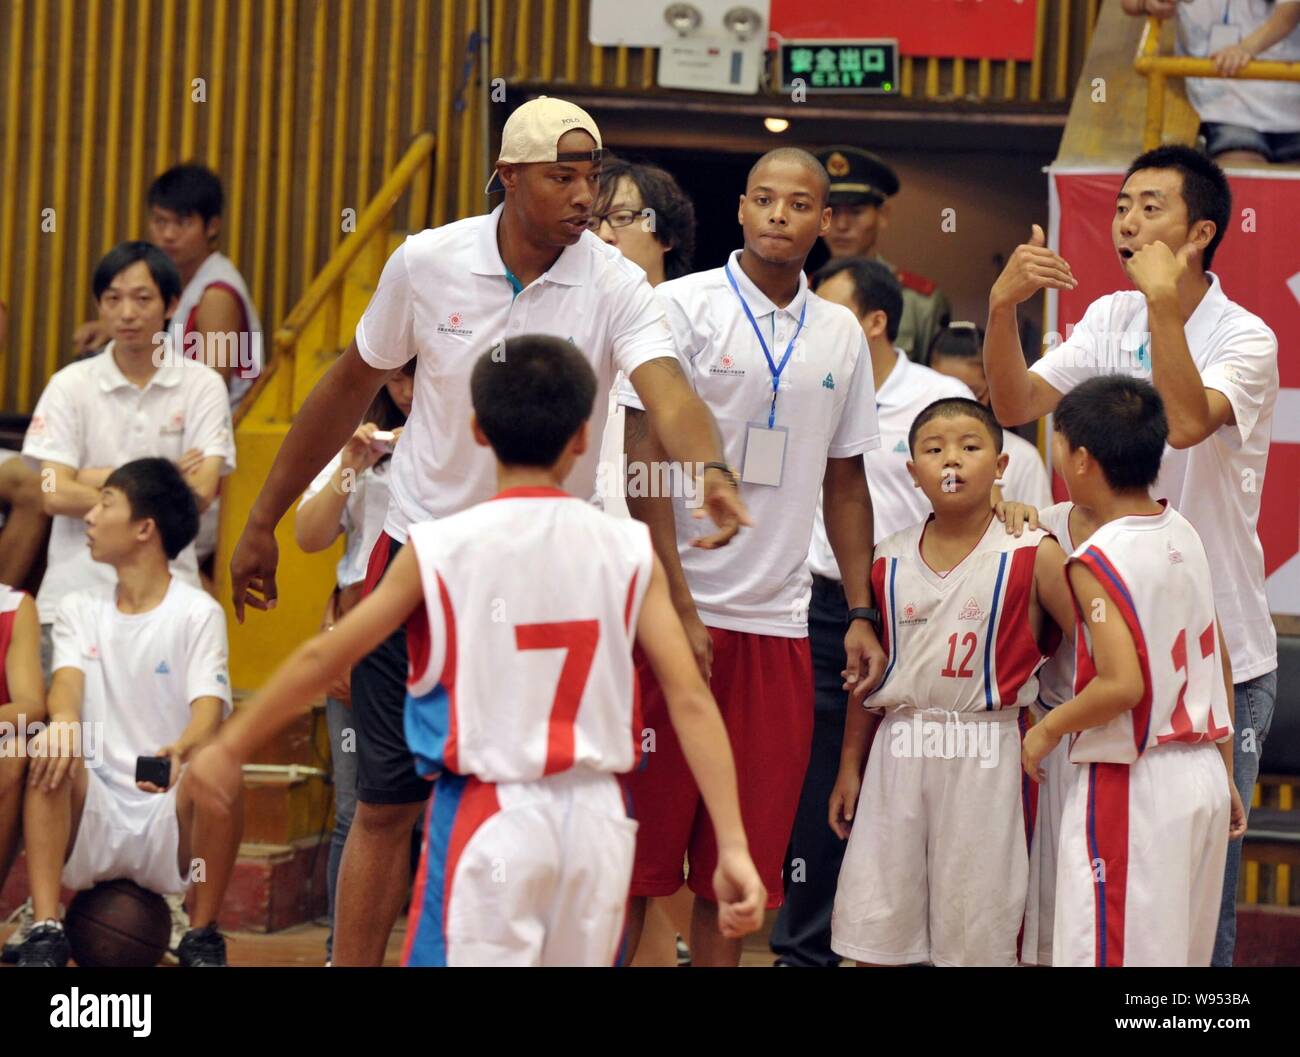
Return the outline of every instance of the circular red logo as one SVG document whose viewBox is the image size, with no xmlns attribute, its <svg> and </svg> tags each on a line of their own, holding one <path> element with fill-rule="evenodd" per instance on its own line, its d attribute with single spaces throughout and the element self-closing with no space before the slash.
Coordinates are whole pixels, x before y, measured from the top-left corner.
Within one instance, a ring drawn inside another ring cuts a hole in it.
<svg viewBox="0 0 1300 1057">
<path fill-rule="evenodd" d="M 452 313 L 449 318 L 449 325 L 454 328 L 459 328 L 463 320 L 459 312 L 455 313 Z"/>
<path fill-rule="evenodd" d="M 729 369 L 734 365 L 734 360 L 730 354 L 724 354 L 721 358 L 720 362 L 722 367 L 725 369 Z"/>
<path fill-rule="evenodd" d="M 912 619 L 915 615 L 915 609 L 913 605 L 909 604 L 904 607 L 903 614 L 906 619 Z"/>
</svg>

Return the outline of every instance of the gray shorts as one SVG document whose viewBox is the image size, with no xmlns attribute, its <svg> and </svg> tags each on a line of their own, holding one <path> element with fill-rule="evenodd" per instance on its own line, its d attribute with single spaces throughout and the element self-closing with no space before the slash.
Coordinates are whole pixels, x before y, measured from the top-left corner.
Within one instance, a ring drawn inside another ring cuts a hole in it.
<svg viewBox="0 0 1300 1057">
<path fill-rule="evenodd" d="M 1201 125 L 1201 134 L 1206 138 L 1206 153 L 1212 157 L 1230 150 L 1248 150 L 1261 154 L 1271 163 L 1282 163 L 1300 160 L 1300 132 L 1263 132 L 1248 127 L 1225 123 L 1206 122 Z"/>
</svg>

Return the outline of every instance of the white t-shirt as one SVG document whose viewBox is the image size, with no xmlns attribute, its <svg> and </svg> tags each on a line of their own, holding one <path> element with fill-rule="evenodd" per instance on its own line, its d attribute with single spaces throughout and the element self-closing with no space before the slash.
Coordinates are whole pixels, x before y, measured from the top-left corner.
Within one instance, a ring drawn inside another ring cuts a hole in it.
<svg viewBox="0 0 1300 1057">
<path fill-rule="evenodd" d="M 872 503 L 874 543 L 924 520 L 933 509 L 923 492 L 915 486 L 905 465 L 911 457 L 907 441 L 910 428 L 918 413 L 935 400 L 953 397 L 974 398 L 970 388 L 959 380 L 912 361 L 905 353 L 896 349 L 897 362 L 876 394 L 876 410 L 881 445 L 863 455 Z M 808 560 L 811 572 L 837 581 L 840 573 L 826 534 L 821 501 L 819 496 Z"/>
<path fill-rule="evenodd" d="M 737 250 L 730 259 L 730 270 L 777 364 L 794 336 L 802 309 L 807 306 L 804 325 L 782 375 L 776 410 L 775 426 L 787 429 L 783 474 L 779 486 L 741 483 L 741 494 L 755 522 L 724 547 L 709 551 L 690 546 L 690 540 L 716 531 L 708 520 L 696 520 L 681 495 L 673 498 L 681 563 L 702 621 L 707 626 L 782 637 L 804 637 L 807 633 L 807 605 L 811 584 L 807 558 L 820 487 L 828 458 L 848 458 L 875 449 L 880 443 L 870 354 L 859 323 L 849 310 L 819 298 L 801 277 L 799 294 L 780 310 L 744 275 Z M 672 280 L 656 287 L 693 386 L 715 415 L 729 464 L 742 469 L 749 423 L 767 424 L 772 392 L 771 372 L 752 327 L 722 267 Z M 630 387 L 623 387 L 619 401 L 625 406 L 641 406 Z"/>
<path fill-rule="evenodd" d="M 1185 81 L 1188 98 L 1203 121 L 1238 125 L 1264 132 L 1300 132 L 1300 82 L 1251 80 L 1231 78 L 1189 78 Z M 1261 0 L 1188 0 L 1177 5 L 1177 52 L 1184 55 L 1206 58 L 1229 44 L 1236 43 L 1262 25 L 1278 6 L 1300 0 L 1276 0 L 1275 4 Z M 1260 61 L 1300 62 L 1300 30 L 1289 35 L 1257 56 Z"/>
<path fill-rule="evenodd" d="M 592 444 L 565 481 L 566 491 L 589 498 L 595 491 L 600 438 L 608 414 L 605 399 L 620 368 L 628 375 L 651 359 L 675 356 L 670 332 L 642 270 L 588 231 L 562 252 L 553 267 L 516 296 L 499 253 L 496 237 L 502 206 L 493 212 L 411 235 L 389 258 L 371 301 L 357 327 L 356 342 L 362 358 L 373 367 L 391 370 L 418 356 L 412 409 L 401 443 L 394 453 L 390 477 L 391 503 L 384 531 L 403 542 L 408 524 L 452 514 L 490 497 L 496 490 L 496 464 L 490 449 L 476 444 L 470 430 L 469 378 L 478 357 L 497 341 L 533 332 L 566 338 L 587 356 L 597 376 L 597 395 L 590 422 Z"/>
<path fill-rule="evenodd" d="M 345 535 L 345 551 L 337 566 L 337 583 L 340 589 L 364 581 L 370 554 L 383 528 L 390 500 L 389 477 L 390 462 L 383 462 L 369 468 L 356 477 L 339 518 L 339 527 Z M 331 479 L 341 464 L 341 452 L 326 465 L 303 493 L 298 509 L 327 488 Z"/>
<path fill-rule="evenodd" d="M 202 697 L 217 697 L 224 702 L 223 716 L 231 711 L 226 623 L 220 603 L 201 590 L 173 578 L 160 605 L 139 615 L 120 612 L 116 604 L 117 583 L 71 592 L 62 599 L 54 625 L 52 670 L 75 667 L 85 675 L 81 717 L 102 739 L 98 775 L 119 795 L 129 800 L 153 798 L 135 786 L 136 757 L 155 754 L 160 747 L 175 743 L 192 719 L 192 703 Z"/>
<path fill-rule="evenodd" d="M 170 332 L 174 346 L 189 355 L 192 345 L 184 340 L 192 333 L 197 333 L 195 314 L 206 289 L 215 286 L 223 288 L 236 297 L 244 310 L 246 330 L 228 337 L 215 351 L 231 366 L 229 399 L 232 412 L 261 372 L 264 361 L 262 328 L 246 284 L 241 274 L 230 259 L 217 251 L 205 259 L 183 290 L 171 323 Z"/>
<path fill-rule="evenodd" d="M 1234 682 L 1240 683 L 1277 668 L 1276 635 L 1265 592 L 1264 555 L 1257 528 L 1278 385 L 1277 340 L 1270 328 L 1259 318 L 1227 298 L 1216 275 L 1208 273 L 1212 285 L 1184 327 L 1188 347 L 1205 386 L 1222 393 L 1232 405 L 1235 419 L 1189 450 L 1166 448 L 1153 496 L 1166 499 L 1193 525 L 1203 542 L 1214 574 L 1215 603 L 1229 650 Z M 1089 378 L 1113 372 L 1152 380 L 1146 300 L 1138 291 L 1121 291 L 1093 301 L 1067 340 L 1030 367 L 1062 395 Z"/>
<path fill-rule="evenodd" d="M 1007 469 L 1001 483 L 1003 498 L 1008 501 L 1014 501 L 1033 506 L 1040 510 L 1053 503 L 1050 482 L 1046 468 L 1036 446 L 1009 429 L 1003 429 L 1003 450 L 1009 457 Z"/>
<path fill-rule="evenodd" d="M 198 449 L 205 457 L 220 456 L 223 476 L 235 469 L 235 448 L 226 386 L 218 372 L 201 363 L 169 354 L 142 390 L 126 379 L 113 358 L 114 342 L 100 353 L 64 367 L 52 377 L 40 397 L 24 440 L 22 455 L 38 468 L 44 459 L 79 468 L 116 467 L 142 457 L 162 457 L 176 462 L 189 449 Z M 36 600 L 41 623 L 52 623 L 60 600 L 71 590 L 115 583 L 113 568 L 91 559 L 82 518 L 59 516 L 53 518 L 46 571 Z M 195 550 L 192 543 L 171 563 L 174 574 L 197 587 L 199 583 Z"/>
</svg>

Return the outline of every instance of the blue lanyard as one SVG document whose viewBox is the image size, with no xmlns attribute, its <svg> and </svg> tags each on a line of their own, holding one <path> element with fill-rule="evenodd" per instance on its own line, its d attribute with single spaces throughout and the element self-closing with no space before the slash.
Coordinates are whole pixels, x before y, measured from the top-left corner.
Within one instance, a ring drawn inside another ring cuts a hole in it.
<svg viewBox="0 0 1300 1057">
<path fill-rule="evenodd" d="M 729 282 L 739 301 L 762 349 L 771 374 L 772 386 L 772 398 L 769 411 L 768 428 L 775 428 L 775 411 L 780 378 L 789 361 L 793 348 L 805 322 L 807 298 L 805 297 L 796 329 L 787 347 L 779 365 L 774 362 L 766 342 L 763 337 L 753 314 L 740 291 L 730 270 L 729 263 L 724 264 L 724 270 Z"/>
</svg>

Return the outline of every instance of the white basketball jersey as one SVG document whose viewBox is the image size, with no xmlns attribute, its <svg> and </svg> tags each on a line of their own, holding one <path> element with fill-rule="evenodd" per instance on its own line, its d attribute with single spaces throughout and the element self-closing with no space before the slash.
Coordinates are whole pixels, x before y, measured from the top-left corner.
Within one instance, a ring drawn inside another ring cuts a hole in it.
<svg viewBox="0 0 1300 1057">
<path fill-rule="evenodd" d="M 230 259 L 218 252 L 213 252 L 203 262 L 182 292 L 177 308 L 172 318 L 171 331 L 175 348 L 188 351 L 184 339 L 196 329 L 195 314 L 204 293 L 213 285 L 224 287 L 241 302 L 246 318 L 247 332 L 231 336 L 220 348 L 227 355 L 231 366 L 230 397 L 232 410 L 262 371 L 263 359 L 261 324 L 243 277 Z"/>
<path fill-rule="evenodd" d="M 1026 706 L 1036 698 L 1037 684 L 1035 673 L 1045 658 L 1029 626 L 1037 545 L 1048 533 L 1028 529 L 1017 539 L 995 517 L 974 549 L 946 574 L 936 573 L 924 561 L 919 546 L 933 515 L 924 522 L 878 543 L 872 575 L 874 596 L 881 611 L 888 662 L 881 686 L 866 700 L 870 707 L 934 709 L 959 712 L 975 712 Z"/>
<path fill-rule="evenodd" d="M 576 767 L 618 773 L 629 771 L 638 760 L 640 731 L 632 653 L 638 617 L 654 566 L 649 530 L 641 522 L 611 517 L 556 488 L 516 488 L 446 519 L 411 525 L 408 540 L 415 549 L 425 598 L 407 629 L 410 669 L 404 728 L 421 774 L 432 775 L 444 769 L 488 782 L 527 782 Z"/>
<path fill-rule="evenodd" d="M 1221 740 L 1233 731 L 1217 634 L 1209 564 L 1199 536 L 1183 516 L 1167 505 L 1161 514 L 1122 517 L 1104 525 L 1070 555 L 1092 572 L 1133 635 L 1146 685 L 1139 705 L 1106 724 L 1075 734 L 1070 751 L 1071 762 L 1133 763 L 1147 749 L 1169 742 L 1191 743 Z M 1095 674 L 1087 621 L 1076 612 L 1079 633 L 1076 637 L 1076 690 L 1081 690 Z"/>
<path fill-rule="evenodd" d="M 1044 710 L 1049 710 L 1074 697 L 1075 655 L 1074 637 L 1071 635 L 1061 642 L 1038 673 L 1039 686 L 1038 703 Z M 1039 523 L 1056 538 L 1065 552 L 1069 554 L 1075 550 L 1075 543 L 1070 536 L 1069 519 L 1075 505 L 1069 500 L 1053 505 L 1039 511 Z"/>
</svg>

